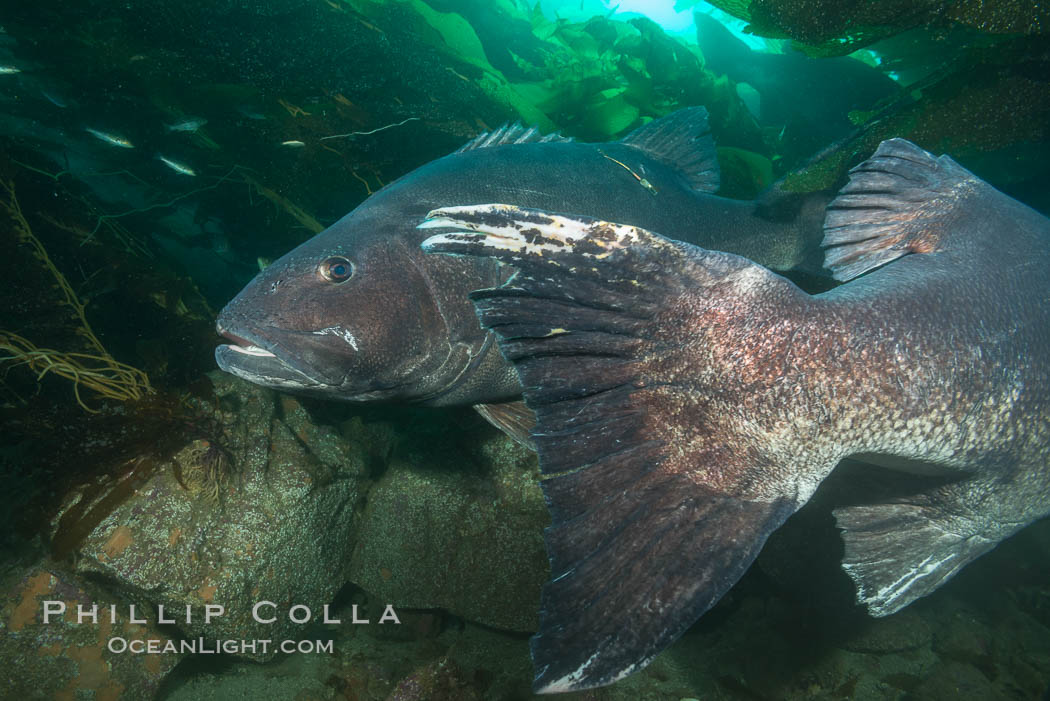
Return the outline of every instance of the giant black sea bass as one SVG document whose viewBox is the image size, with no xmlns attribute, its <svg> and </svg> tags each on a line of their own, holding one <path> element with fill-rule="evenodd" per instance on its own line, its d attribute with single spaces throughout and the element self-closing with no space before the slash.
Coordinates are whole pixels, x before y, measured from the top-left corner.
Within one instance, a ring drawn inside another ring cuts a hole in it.
<svg viewBox="0 0 1050 701">
<path fill-rule="evenodd" d="M 705 109 L 687 108 L 643 126 L 617 143 L 585 144 L 513 126 L 480 136 L 453 154 L 430 163 L 386 186 L 334 225 L 265 268 L 219 315 L 217 329 L 232 342 L 215 350 L 220 368 L 256 383 L 288 391 L 354 401 L 379 400 L 444 405 L 484 405 L 482 413 L 502 427 L 515 429 L 517 413 L 500 404 L 521 398 L 517 376 L 479 324 L 467 296 L 470 291 L 500 284 L 508 273 L 492 260 L 425 256 L 418 245 L 426 235 L 415 228 L 430 209 L 451 203 L 506 202 L 520 206 L 571 212 L 640 226 L 707 247 L 741 254 L 779 271 L 805 267 L 807 251 L 819 253 L 821 211 L 827 198 L 806 200 L 789 215 L 772 216 L 760 203 L 731 200 L 713 195 L 720 179 Z"/>
<path fill-rule="evenodd" d="M 888 615 L 936 589 L 960 569 L 1027 524 L 1050 513 L 1050 220 L 992 188 L 945 156 L 936 158 L 907 141 L 885 141 L 829 206 L 825 226 L 826 264 L 845 285 L 811 297 L 784 278 L 744 258 L 676 242 L 633 226 L 496 205 L 456 207 L 434 211 L 423 227 L 458 231 L 437 234 L 423 244 L 429 251 L 497 257 L 520 271 L 508 284 L 472 295 L 483 323 L 497 333 L 502 350 L 520 373 L 526 401 L 537 413 L 536 439 L 552 523 L 545 536 L 553 574 L 543 591 L 540 630 L 532 640 L 537 692 L 563 691 L 609 684 L 643 667 L 721 597 L 747 569 L 770 534 L 807 500 L 840 460 L 850 455 L 896 470 L 929 475 L 922 490 L 888 501 L 843 506 L 834 512 L 845 543 L 843 567 L 856 584 L 859 601 L 875 616 Z"/>
</svg>

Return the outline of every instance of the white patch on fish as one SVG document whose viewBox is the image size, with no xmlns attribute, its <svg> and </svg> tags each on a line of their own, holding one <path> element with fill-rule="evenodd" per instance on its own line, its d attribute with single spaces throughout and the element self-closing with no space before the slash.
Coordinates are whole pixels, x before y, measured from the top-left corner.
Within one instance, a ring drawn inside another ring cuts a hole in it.
<svg viewBox="0 0 1050 701">
<path fill-rule="evenodd" d="M 355 336 L 348 330 L 344 329 L 340 326 L 331 326 L 311 333 L 315 335 L 333 335 L 341 338 L 357 352 L 359 349 Z"/>
<path fill-rule="evenodd" d="M 0 75 L 7 75 L 21 73 L 21 69 L 13 66 L 0 66 Z"/>
<path fill-rule="evenodd" d="M 596 229 L 602 228 L 615 233 L 616 240 L 594 238 L 593 243 L 607 251 L 599 254 L 585 253 L 586 257 L 603 258 L 611 254 L 614 249 L 628 247 L 641 238 L 636 227 L 592 220 L 583 221 L 565 217 L 544 217 L 547 221 L 537 222 L 533 213 L 514 206 L 499 204 L 486 204 L 443 208 L 431 211 L 417 229 L 454 228 L 460 231 L 432 236 L 421 243 L 425 251 L 442 244 L 466 241 L 496 250 L 518 251 L 528 254 L 558 253 L 572 249 L 574 243 L 591 236 Z M 519 219 L 509 220 L 506 225 L 494 225 L 485 219 L 486 215 L 520 215 Z M 543 240 L 536 242 L 536 234 L 542 235 Z"/>
</svg>

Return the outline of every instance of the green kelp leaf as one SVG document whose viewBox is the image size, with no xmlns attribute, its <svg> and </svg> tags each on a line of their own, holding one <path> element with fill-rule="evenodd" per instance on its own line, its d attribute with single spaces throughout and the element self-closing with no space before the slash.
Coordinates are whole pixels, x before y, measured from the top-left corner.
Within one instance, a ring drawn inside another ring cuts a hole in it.
<svg viewBox="0 0 1050 701">
<path fill-rule="evenodd" d="M 559 124 L 566 124 L 573 121 L 572 115 L 585 113 L 595 94 L 614 86 L 611 78 L 603 73 L 568 71 L 560 71 L 553 74 L 553 78 L 541 81 L 515 83 L 513 86 L 517 92 Z"/>
<path fill-rule="evenodd" d="M 470 23 L 459 14 L 450 12 L 438 12 L 421 0 L 407 0 L 407 4 L 413 8 L 431 27 L 439 33 L 448 47 L 463 60 L 487 71 L 498 72 L 489 62 L 481 42 Z"/>
<path fill-rule="evenodd" d="M 480 40 L 470 23 L 457 13 L 437 11 L 421 0 L 342 0 L 357 11 L 381 24 L 388 18 L 391 7 L 409 11 L 408 21 L 414 21 L 413 31 L 439 51 L 478 69 L 482 76 L 476 80 L 477 86 L 491 98 L 506 105 L 518 114 L 524 123 L 538 127 L 544 131 L 553 131 L 556 127 L 546 114 L 516 92 L 501 72 L 489 63 Z"/>
<path fill-rule="evenodd" d="M 507 51 L 516 66 L 526 78 L 533 80 L 543 80 L 548 73 L 545 65 L 537 65 L 508 48 Z"/>
<path fill-rule="evenodd" d="M 626 88 L 614 88 L 601 91 L 594 96 L 587 106 L 583 124 L 588 131 L 588 135 L 595 137 L 595 140 L 609 140 L 623 132 L 633 125 L 640 115 L 640 109 L 625 98 Z"/>
<path fill-rule="evenodd" d="M 542 41 L 547 41 L 552 40 L 563 20 L 552 20 L 547 17 L 542 10 L 539 2 L 537 2 L 531 14 L 530 18 L 533 35 Z"/>
<path fill-rule="evenodd" d="M 602 51 L 608 50 L 615 43 L 619 33 L 617 27 L 623 23 L 618 21 L 613 21 L 603 17 L 594 17 L 584 23 L 583 30 L 594 38 Z"/>
<path fill-rule="evenodd" d="M 719 126 L 723 127 L 745 121 L 755 122 L 755 118 L 740 97 L 736 87 L 736 83 L 723 75 L 719 75 L 711 82 L 709 90 L 709 101 L 706 105 L 710 113 L 722 115 Z"/>
<path fill-rule="evenodd" d="M 564 101 L 565 90 L 564 83 L 556 84 L 551 80 L 544 81 L 511 83 L 516 93 L 538 109 L 548 114 L 555 113 Z"/>
<path fill-rule="evenodd" d="M 634 24 L 629 21 L 625 22 L 621 21 L 614 21 L 606 19 L 605 21 L 609 23 L 615 30 L 615 39 L 612 46 L 615 46 L 619 42 L 641 34 L 639 30 Z"/>
<path fill-rule="evenodd" d="M 557 37 L 567 46 L 575 52 L 580 60 L 597 60 L 602 52 L 602 48 L 596 38 L 581 25 L 564 24 L 557 30 Z"/>
<path fill-rule="evenodd" d="M 651 77 L 647 68 L 647 64 L 643 59 L 631 56 L 623 56 L 618 65 L 621 71 L 623 71 L 629 80 L 637 78 L 643 78 L 651 82 Z"/>
<path fill-rule="evenodd" d="M 523 123 L 531 126 L 535 126 L 544 132 L 556 131 L 557 127 L 545 113 L 518 93 L 510 83 L 499 73 L 486 73 L 477 81 L 480 88 L 491 97 L 512 107 L 520 116 Z"/>
<path fill-rule="evenodd" d="M 357 12 L 381 25 L 389 21 L 391 8 L 399 5 L 401 10 L 410 10 L 409 17 L 399 19 L 410 21 L 413 32 L 419 35 L 420 39 L 446 53 L 452 54 L 466 62 L 486 70 L 493 70 L 486 57 L 480 41 L 469 22 L 456 13 L 438 12 L 421 0 L 393 0 L 389 2 L 382 0 L 341 0 Z"/>
<path fill-rule="evenodd" d="M 648 72 L 656 83 L 674 83 L 679 77 L 682 69 L 679 63 L 680 55 L 692 64 L 692 55 L 686 50 L 681 42 L 668 36 L 659 25 L 645 18 L 635 18 L 628 21 L 637 29 L 643 39 L 645 50 L 643 56 Z"/>
<path fill-rule="evenodd" d="M 709 4 L 741 20 L 747 21 L 751 21 L 751 13 L 750 9 L 752 4 L 750 0 L 707 0 Z"/>
<path fill-rule="evenodd" d="M 717 152 L 722 175 L 720 193 L 724 196 L 743 199 L 750 199 L 766 188 L 773 180 L 773 166 L 769 159 L 757 153 L 743 149 L 731 147 L 718 147 Z"/>
<path fill-rule="evenodd" d="M 641 33 L 638 28 L 628 24 L 634 31 L 629 33 L 626 33 L 616 41 L 612 48 L 613 51 L 619 54 L 633 57 L 644 60 L 648 49 L 648 43 Z"/>
</svg>

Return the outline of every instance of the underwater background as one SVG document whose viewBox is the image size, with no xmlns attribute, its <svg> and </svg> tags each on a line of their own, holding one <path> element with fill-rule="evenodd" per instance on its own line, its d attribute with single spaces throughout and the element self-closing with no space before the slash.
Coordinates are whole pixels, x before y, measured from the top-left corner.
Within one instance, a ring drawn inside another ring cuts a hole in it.
<svg viewBox="0 0 1050 701">
<path fill-rule="evenodd" d="M 450 0 L 146 0 L 61 2 L 42 0 L 0 6 L 0 698 L 117 699 L 531 699 L 528 639 L 537 624 L 540 585 L 549 577 L 541 530 L 548 524 L 535 457 L 469 410 L 348 404 L 293 398 L 217 371 L 215 314 L 264 266 L 342 217 L 385 184 L 505 123 L 517 121 L 586 141 L 614 141 L 648 121 L 693 104 L 706 106 L 718 148 L 723 196 L 752 199 L 774 183 L 794 192 L 832 191 L 883 139 L 900 136 L 953 158 L 1002 191 L 1050 215 L 1050 9 L 1035 0 L 735 0 L 632 3 Z M 723 600 L 648 668 L 610 687 L 566 695 L 574 699 L 1044 699 L 1050 688 L 1050 524 L 1037 522 L 967 568 L 936 593 L 885 619 L 871 619 L 854 602 L 830 508 L 861 478 L 845 464 L 769 542 L 753 567 Z M 301 652 L 118 654 L 106 646 L 115 637 L 141 641 L 302 640 Z M 39 620 L 44 600 L 101 606 L 98 624 Z M 260 600 L 277 602 L 277 621 L 261 625 L 250 614 Z M 300 625 L 286 615 L 290 605 L 310 607 L 311 620 Z M 207 604 L 225 606 L 226 615 L 206 623 Z M 402 624 L 378 623 L 389 603 Z M 323 606 L 343 624 L 323 623 Z"/>
</svg>

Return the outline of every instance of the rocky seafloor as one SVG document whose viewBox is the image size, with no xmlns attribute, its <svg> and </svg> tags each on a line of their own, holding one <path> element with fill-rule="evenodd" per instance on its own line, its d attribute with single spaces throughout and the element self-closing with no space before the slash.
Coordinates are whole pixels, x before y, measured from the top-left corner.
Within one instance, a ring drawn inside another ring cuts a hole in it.
<svg viewBox="0 0 1050 701">
<path fill-rule="evenodd" d="M 217 372 L 208 375 L 214 394 L 197 408 L 211 420 L 226 463 L 213 475 L 205 438 L 190 441 L 154 467 L 96 523 L 91 511 L 121 488 L 122 480 L 74 491 L 51 524 L 52 543 L 76 533 L 76 557 L 59 561 L 30 547 L 4 569 L 0 615 L 3 698 L 316 699 L 520 699 L 530 697 L 529 632 L 535 628 L 540 587 L 548 575 L 541 531 L 549 520 L 538 488 L 535 456 L 466 412 L 395 411 L 331 414 L 323 404 L 301 402 Z M 567 695 L 583 699 L 1040 699 L 1050 680 L 1050 523 L 1035 524 L 968 568 L 940 591 L 893 616 L 873 620 L 853 605 L 851 584 L 836 566 L 841 549 L 828 507 L 859 475 L 848 466 L 772 539 L 752 570 L 730 594 L 647 669 L 611 687 Z M 240 650 L 234 654 L 137 654 L 113 650 L 111 640 L 169 641 L 271 640 L 268 649 Z M 77 604 L 100 606 L 99 624 L 75 621 Z M 43 601 L 65 601 L 68 612 L 42 624 Z M 222 605 L 225 613 L 205 623 L 204 606 Z M 285 639 L 304 646 L 287 655 L 276 648 Z M 258 601 L 275 603 L 260 612 L 265 624 L 252 619 Z M 389 604 L 400 622 L 379 622 Z"/>
</svg>

